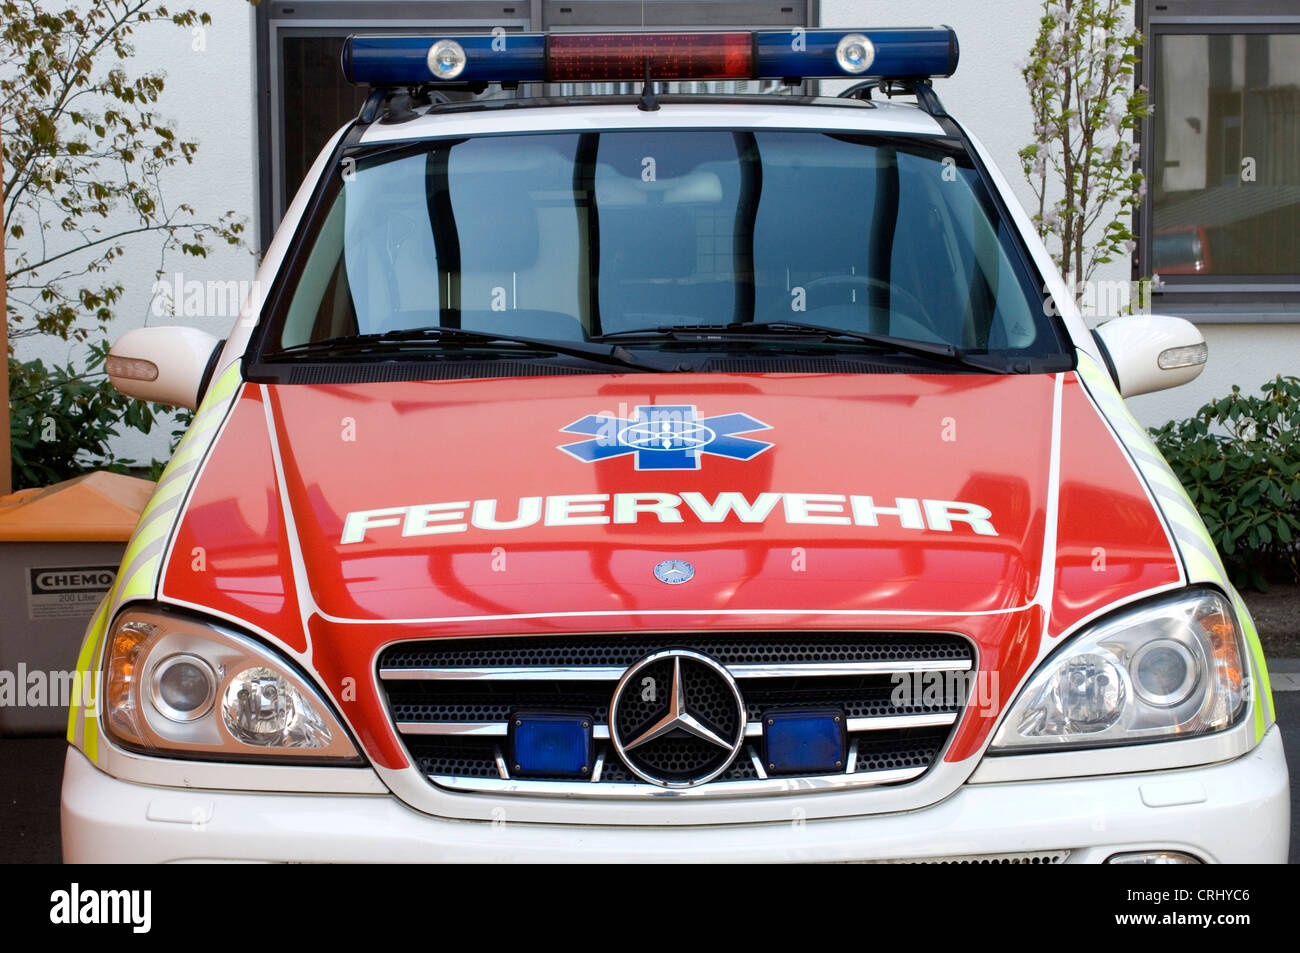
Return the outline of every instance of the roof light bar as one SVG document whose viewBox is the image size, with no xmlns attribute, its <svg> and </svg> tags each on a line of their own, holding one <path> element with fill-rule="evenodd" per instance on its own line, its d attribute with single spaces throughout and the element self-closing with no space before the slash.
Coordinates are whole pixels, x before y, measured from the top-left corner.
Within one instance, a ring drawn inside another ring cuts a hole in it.
<svg viewBox="0 0 1300 953">
<path fill-rule="evenodd" d="M 410 36 L 355 35 L 345 38 L 341 56 L 344 76 L 350 83 L 376 86 L 398 86 L 445 82 L 467 83 L 482 82 L 538 82 L 543 80 L 546 63 L 546 34 L 509 34 L 501 33 L 494 35 L 460 35 L 448 37 Z M 464 64 L 453 76 L 435 72 L 429 63 L 445 51 L 454 55 L 457 49 L 463 54 Z"/>
<path fill-rule="evenodd" d="M 759 78 L 869 78 L 911 79 L 950 76 L 955 72 L 959 51 L 955 32 L 950 27 L 865 30 L 806 30 L 801 41 L 789 31 L 755 33 Z"/>
<path fill-rule="evenodd" d="M 446 83 L 560 82 L 600 82 L 644 79 L 647 71 L 653 80 L 735 80 L 875 77 L 905 79 L 952 76 L 959 56 L 956 34 L 950 27 L 844 30 L 815 30 L 543 34 L 495 32 L 489 35 L 417 36 L 352 35 L 345 40 L 341 57 L 344 75 L 351 83 L 375 86 L 401 86 Z"/>
<path fill-rule="evenodd" d="M 655 33 L 555 34 L 548 37 L 546 80 L 550 82 L 595 82 L 644 79 L 648 65 L 650 78 L 656 80 L 697 80 L 750 79 L 754 69 L 753 34 L 748 32 L 702 32 L 698 33 Z"/>
</svg>

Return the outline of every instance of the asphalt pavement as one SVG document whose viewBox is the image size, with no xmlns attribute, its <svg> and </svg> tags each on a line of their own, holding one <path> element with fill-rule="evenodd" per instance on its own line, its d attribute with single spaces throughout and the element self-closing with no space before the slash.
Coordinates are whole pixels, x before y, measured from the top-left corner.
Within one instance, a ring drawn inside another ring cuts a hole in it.
<svg viewBox="0 0 1300 953">
<path fill-rule="evenodd" d="M 0 738 L 0 863 L 58 863 L 61 858 L 59 818 L 59 795 L 66 742 L 61 738 Z M 1282 731 L 1287 760 L 1293 771 L 1300 765 L 1300 690 L 1289 688 L 1294 681 L 1300 689 L 1300 660 L 1285 660 L 1269 666 L 1275 672 L 1279 690 L 1274 693 L 1278 721 Z M 1293 864 L 1300 863 L 1300 782 L 1293 779 L 1291 790 L 1292 822 L 1289 861 Z"/>
</svg>

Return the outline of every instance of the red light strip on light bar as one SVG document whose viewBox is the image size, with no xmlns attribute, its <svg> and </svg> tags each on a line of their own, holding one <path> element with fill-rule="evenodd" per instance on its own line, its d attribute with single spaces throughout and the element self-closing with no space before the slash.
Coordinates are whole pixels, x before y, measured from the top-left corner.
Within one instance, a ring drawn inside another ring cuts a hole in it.
<svg viewBox="0 0 1300 953">
<path fill-rule="evenodd" d="M 648 62 L 651 79 L 694 80 L 751 79 L 754 72 L 754 34 L 745 32 L 639 34 L 611 33 L 587 34 L 552 34 L 547 37 L 547 82 L 594 82 L 644 80 Z"/>
</svg>

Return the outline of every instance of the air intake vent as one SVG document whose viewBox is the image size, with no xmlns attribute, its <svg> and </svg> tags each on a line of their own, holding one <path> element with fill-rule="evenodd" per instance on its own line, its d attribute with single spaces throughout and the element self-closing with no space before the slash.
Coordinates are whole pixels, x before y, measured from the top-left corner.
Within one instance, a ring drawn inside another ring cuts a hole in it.
<svg viewBox="0 0 1300 953">
<path fill-rule="evenodd" d="M 708 361 L 700 369 L 704 371 L 719 373 L 780 373 L 833 374 L 956 373 L 961 370 L 945 367 L 927 367 L 923 370 L 907 363 L 894 363 L 793 356 L 786 357 L 756 356 L 752 358 L 720 358 Z"/>
<path fill-rule="evenodd" d="M 418 362 L 355 363 L 294 365 L 288 370 L 287 380 L 289 384 L 339 384 L 470 379 L 554 376 L 609 373 L 605 370 L 534 362 L 508 361 L 454 361 Z"/>
</svg>

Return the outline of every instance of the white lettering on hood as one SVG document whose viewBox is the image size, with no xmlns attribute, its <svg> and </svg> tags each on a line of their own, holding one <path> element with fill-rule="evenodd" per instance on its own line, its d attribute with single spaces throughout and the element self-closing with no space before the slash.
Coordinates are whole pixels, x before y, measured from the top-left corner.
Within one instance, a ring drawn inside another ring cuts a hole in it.
<svg viewBox="0 0 1300 953">
<path fill-rule="evenodd" d="M 865 495 L 762 492 L 752 501 L 739 492 L 721 492 L 712 500 L 694 491 L 679 494 L 665 493 L 572 494 L 522 498 L 503 507 L 495 499 L 417 504 L 348 512 L 340 541 L 343 545 L 363 542 L 377 531 L 399 530 L 402 537 L 468 532 L 469 528 L 497 532 L 523 529 L 540 523 L 546 526 L 597 525 L 646 521 L 682 523 L 687 512 L 702 524 L 723 523 L 733 516 L 742 523 L 765 523 L 779 511 L 785 523 L 876 527 L 890 524 L 906 530 L 955 532 L 959 523 L 965 530 L 984 536 L 997 536 L 989 508 L 967 502 L 901 497 L 888 500 Z"/>
</svg>

